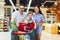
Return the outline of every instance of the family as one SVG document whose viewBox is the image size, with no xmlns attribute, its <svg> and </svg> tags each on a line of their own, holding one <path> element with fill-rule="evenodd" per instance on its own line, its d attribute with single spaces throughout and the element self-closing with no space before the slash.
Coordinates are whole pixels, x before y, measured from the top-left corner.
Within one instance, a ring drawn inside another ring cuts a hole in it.
<svg viewBox="0 0 60 40">
<path fill-rule="evenodd" d="M 24 20 L 25 23 L 29 23 L 27 22 L 31 23 L 33 21 L 35 24 L 35 28 L 36 34 L 37 38 L 36 36 L 37 40 L 40 40 L 41 39 L 42 29 L 42 25 L 44 22 L 44 17 L 41 11 L 40 12 L 40 8 L 37 4 L 34 8 L 34 13 L 31 11 L 27 12 L 29 13 L 27 15 L 26 12 L 24 12 L 25 7 L 22 5 L 20 5 L 19 10 L 13 13 L 11 18 L 11 22 L 14 22 L 12 21 L 16 20 L 16 24 L 19 30 L 19 22 L 23 22 Z M 17 35 L 17 40 L 19 40 L 18 37 Z"/>
</svg>

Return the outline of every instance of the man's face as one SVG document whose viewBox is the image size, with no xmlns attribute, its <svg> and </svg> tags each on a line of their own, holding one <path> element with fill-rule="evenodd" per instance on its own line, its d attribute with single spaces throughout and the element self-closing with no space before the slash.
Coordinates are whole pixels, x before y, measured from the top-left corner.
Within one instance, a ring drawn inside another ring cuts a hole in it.
<svg viewBox="0 0 60 40">
<path fill-rule="evenodd" d="M 24 6 L 20 6 L 19 10 L 21 14 L 22 13 L 24 12 Z"/>
</svg>

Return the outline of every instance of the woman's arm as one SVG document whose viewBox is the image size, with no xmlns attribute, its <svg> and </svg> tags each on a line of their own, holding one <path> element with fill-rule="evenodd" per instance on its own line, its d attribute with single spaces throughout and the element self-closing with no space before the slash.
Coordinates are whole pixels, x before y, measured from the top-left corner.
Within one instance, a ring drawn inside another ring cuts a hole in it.
<svg viewBox="0 0 60 40">
<path fill-rule="evenodd" d="M 35 27 L 34 25 L 34 29 L 38 28 L 36 26 L 36 22 L 34 20 Z"/>
<path fill-rule="evenodd" d="M 33 21 L 35 26 L 34 27 L 35 30 L 37 28 L 36 23 L 33 17 L 32 18 Z"/>
<path fill-rule="evenodd" d="M 39 16 L 42 18 L 40 18 L 41 20 L 38 24 L 37 22 L 37 26 L 40 25 L 41 25 L 45 22 L 44 17 L 43 15 Z"/>
<path fill-rule="evenodd" d="M 45 22 L 41 22 L 39 24 L 41 25 Z"/>
<path fill-rule="evenodd" d="M 39 24 L 41 25 L 45 22 L 44 17 L 45 16 L 41 15 L 41 22 Z"/>
</svg>

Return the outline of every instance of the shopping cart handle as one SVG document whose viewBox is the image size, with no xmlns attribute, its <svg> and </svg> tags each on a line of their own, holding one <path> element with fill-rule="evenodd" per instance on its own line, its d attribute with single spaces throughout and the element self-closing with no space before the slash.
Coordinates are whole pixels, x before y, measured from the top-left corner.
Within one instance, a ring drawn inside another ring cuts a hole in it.
<svg viewBox="0 0 60 40">
<path fill-rule="evenodd" d="M 27 33 L 28 32 L 17 31 L 19 32 L 14 32 L 15 35 L 26 35 Z"/>
</svg>

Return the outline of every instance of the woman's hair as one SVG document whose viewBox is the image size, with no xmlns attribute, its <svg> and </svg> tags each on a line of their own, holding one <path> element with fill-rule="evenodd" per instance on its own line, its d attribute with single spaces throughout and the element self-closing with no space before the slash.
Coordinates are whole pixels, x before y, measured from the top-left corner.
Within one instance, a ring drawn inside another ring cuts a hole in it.
<svg viewBox="0 0 60 40">
<path fill-rule="evenodd" d="M 39 9 L 39 13 L 42 14 L 41 9 L 40 11 L 40 6 L 38 5 L 34 6 L 37 7 Z"/>
<path fill-rule="evenodd" d="M 32 14 L 33 16 L 33 12 L 31 11 L 29 11 L 27 15 Z"/>
</svg>

